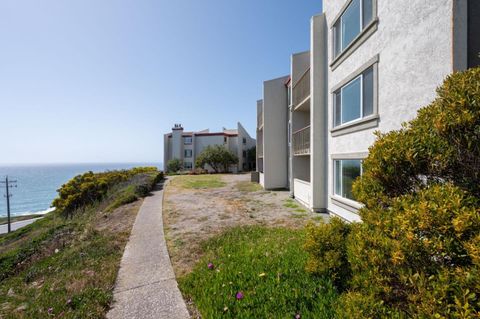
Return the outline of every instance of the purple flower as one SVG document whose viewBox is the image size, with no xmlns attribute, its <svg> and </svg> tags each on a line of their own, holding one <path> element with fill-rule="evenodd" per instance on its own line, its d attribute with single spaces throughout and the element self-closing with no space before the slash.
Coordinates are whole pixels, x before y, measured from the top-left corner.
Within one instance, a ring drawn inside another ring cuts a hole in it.
<svg viewBox="0 0 480 319">
<path fill-rule="evenodd" d="M 300 313 L 297 313 L 294 318 L 297 319 L 301 319 L 301 317 Z"/>
<path fill-rule="evenodd" d="M 236 297 L 237 300 L 240 300 L 244 298 L 244 296 L 243 292 L 239 291 L 241 292 L 237 292 Z"/>
<path fill-rule="evenodd" d="M 69 298 L 66 303 L 68 305 L 70 305 L 72 302 L 71 298 L 70 300 Z"/>
<path fill-rule="evenodd" d="M 207 269 L 213 270 L 215 267 L 213 263 L 208 263 L 207 267 L 209 268 Z"/>
<path fill-rule="evenodd" d="M 53 314 L 53 308 L 48 308 L 48 311 L 47 311 L 49 315 Z"/>
</svg>

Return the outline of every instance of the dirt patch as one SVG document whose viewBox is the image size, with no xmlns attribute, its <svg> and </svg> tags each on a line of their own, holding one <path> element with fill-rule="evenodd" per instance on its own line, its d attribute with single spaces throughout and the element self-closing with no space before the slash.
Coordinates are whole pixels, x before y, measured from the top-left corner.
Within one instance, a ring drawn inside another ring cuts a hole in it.
<svg viewBox="0 0 480 319">
<path fill-rule="evenodd" d="M 236 175 L 221 175 L 221 180 L 227 184 L 221 187 L 206 189 L 188 189 L 182 188 L 180 183 L 176 183 L 175 177 L 165 189 L 165 195 L 163 216 L 168 247 L 174 269 L 178 278 L 190 272 L 195 264 L 201 257 L 200 243 L 204 240 L 214 236 L 232 227 L 244 225 L 262 225 L 276 227 L 298 228 L 304 226 L 309 221 L 328 219 L 328 215 L 307 212 L 294 205 L 285 205 L 289 202 L 289 191 L 268 191 L 260 190 L 254 185 L 248 186 L 250 175 L 244 174 Z M 189 176 L 194 179 L 199 177 Z"/>
<path fill-rule="evenodd" d="M 132 203 L 121 206 L 117 208 L 111 212 L 105 213 L 97 213 L 95 225 L 95 229 L 99 231 L 103 231 L 107 230 L 114 233 L 130 232 L 138 212 L 143 202 L 143 199 L 140 199 Z"/>
</svg>

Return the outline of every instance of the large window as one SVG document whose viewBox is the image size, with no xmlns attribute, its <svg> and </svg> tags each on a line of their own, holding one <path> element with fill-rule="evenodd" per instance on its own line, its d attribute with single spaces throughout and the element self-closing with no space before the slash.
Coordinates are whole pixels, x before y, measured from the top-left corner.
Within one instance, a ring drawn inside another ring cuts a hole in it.
<svg viewBox="0 0 480 319">
<path fill-rule="evenodd" d="M 373 0 L 352 0 L 348 6 L 341 15 L 334 25 L 334 55 L 337 56 L 347 48 L 352 42 L 369 24 L 373 18 Z"/>
<path fill-rule="evenodd" d="M 191 158 L 192 156 L 192 151 L 191 149 L 188 149 L 184 150 L 184 157 L 187 158 Z"/>
<path fill-rule="evenodd" d="M 362 172 L 362 161 L 359 159 L 346 159 L 342 160 L 334 160 L 334 186 L 335 194 L 344 198 L 354 200 L 352 192 L 352 185 L 356 178 L 360 176 Z"/>
<path fill-rule="evenodd" d="M 192 144 L 192 137 L 184 137 L 184 143 L 185 145 L 189 145 Z"/>
<path fill-rule="evenodd" d="M 184 169 L 186 170 L 190 170 L 194 167 L 193 166 L 192 162 L 184 162 Z"/>
<path fill-rule="evenodd" d="M 335 127 L 373 114 L 374 108 L 374 89 L 373 66 L 371 66 L 358 76 L 334 92 L 334 121 Z"/>
</svg>

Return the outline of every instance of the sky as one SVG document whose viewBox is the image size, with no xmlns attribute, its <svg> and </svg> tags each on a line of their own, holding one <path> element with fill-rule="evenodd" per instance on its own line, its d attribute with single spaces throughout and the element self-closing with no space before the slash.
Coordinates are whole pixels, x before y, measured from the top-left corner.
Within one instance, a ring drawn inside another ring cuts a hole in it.
<svg viewBox="0 0 480 319">
<path fill-rule="evenodd" d="M 0 0 L 0 164 L 53 163 L 144 162 L 161 162 L 163 158 L 163 134 L 169 132 L 175 123 L 180 123 L 188 130 L 235 128 L 238 121 L 254 136 L 256 123 L 256 100 L 261 98 L 263 81 L 288 74 L 291 53 L 309 50 L 310 17 L 323 11 L 320 0 L 45 0 Z"/>
</svg>

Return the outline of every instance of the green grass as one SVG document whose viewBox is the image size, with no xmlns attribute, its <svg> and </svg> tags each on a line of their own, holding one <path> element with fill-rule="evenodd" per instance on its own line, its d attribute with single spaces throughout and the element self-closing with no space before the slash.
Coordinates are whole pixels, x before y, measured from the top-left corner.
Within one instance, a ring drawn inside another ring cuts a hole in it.
<svg viewBox="0 0 480 319">
<path fill-rule="evenodd" d="M 236 182 L 235 186 L 239 191 L 246 192 L 254 192 L 259 191 L 263 189 L 261 185 L 260 184 L 247 181 Z"/>
<path fill-rule="evenodd" d="M 124 247 L 128 239 L 131 225 L 136 213 L 135 205 L 107 213 L 106 208 L 115 203 L 125 194 L 131 192 L 130 188 L 150 187 L 155 176 L 136 175 L 126 182 L 111 190 L 103 201 L 87 207 L 80 213 L 74 214 L 72 218 L 66 218 L 58 212 L 50 213 L 40 220 L 17 231 L 0 236 L 0 318 L 103 318 L 110 307 L 113 296 L 112 292 Z"/>
<path fill-rule="evenodd" d="M 302 208 L 295 200 L 291 199 L 286 199 L 284 202 L 283 206 L 287 208 L 291 208 L 297 210 Z"/>
<path fill-rule="evenodd" d="M 192 299 L 204 319 L 209 318 L 292 318 L 299 312 L 303 318 L 333 318 L 333 304 L 338 296 L 329 280 L 311 275 L 305 271 L 307 255 L 302 248 L 305 237 L 304 231 L 279 228 L 268 228 L 257 226 L 249 227 L 235 228 L 204 243 L 203 248 L 205 255 L 190 274 L 179 279 L 180 288 L 186 297 Z M 243 300 L 236 300 L 236 294 L 240 291 L 244 294 Z M 211 262 L 216 266 L 212 271 L 206 265 Z"/>
<path fill-rule="evenodd" d="M 11 216 L 11 223 L 16 222 L 31 219 L 41 217 L 44 215 L 42 214 L 33 214 L 29 215 L 13 216 Z M 8 218 L 6 217 L 0 217 L 0 225 L 7 224 L 8 222 Z"/>
<path fill-rule="evenodd" d="M 203 189 L 218 188 L 223 187 L 227 184 L 222 180 L 221 175 L 184 175 L 175 177 L 173 184 L 182 188 L 187 189 Z"/>
</svg>

